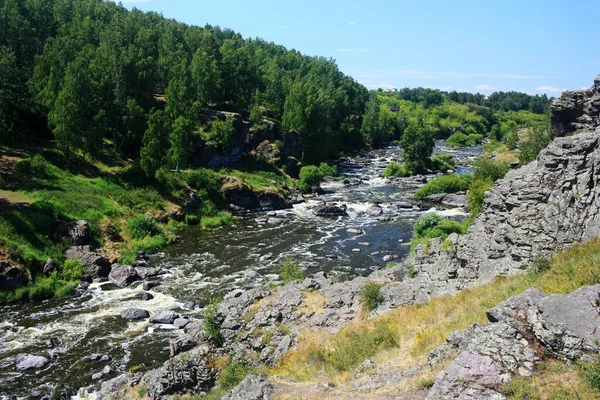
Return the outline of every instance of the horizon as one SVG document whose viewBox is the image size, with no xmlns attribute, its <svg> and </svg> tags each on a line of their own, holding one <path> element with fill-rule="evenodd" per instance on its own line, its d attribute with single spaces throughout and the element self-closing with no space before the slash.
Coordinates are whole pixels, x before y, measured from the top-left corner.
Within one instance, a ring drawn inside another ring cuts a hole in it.
<svg viewBox="0 0 600 400">
<path fill-rule="evenodd" d="M 593 39 L 600 35 L 594 20 L 600 13 L 600 5 L 589 0 L 581 1 L 574 7 L 556 1 L 551 3 L 536 0 L 523 4 L 513 0 L 497 4 L 480 4 L 474 0 L 463 1 L 460 5 L 431 0 L 426 5 L 408 0 L 399 5 L 385 0 L 375 5 L 367 5 L 360 1 L 348 1 L 342 9 L 333 2 L 308 0 L 300 4 L 281 4 L 270 0 L 262 1 L 260 6 L 237 0 L 216 4 L 202 4 L 189 0 L 126 0 L 121 2 L 125 7 L 154 12 L 190 25 L 203 26 L 210 25 L 232 30 L 247 38 L 258 38 L 297 50 L 306 55 L 333 58 L 341 70 L 369 89 L 396 89 L 421 87 L 449 91 L 480 93 L 487 96 L 496 91 L 513 91 L 557 97 L 565 90 L 589 89 L 598 72 L 593 70 L 600 62 L 600 56 L 593 52 Z M 586 58 L 586 63 L 574 62 Z"/>
</svg>

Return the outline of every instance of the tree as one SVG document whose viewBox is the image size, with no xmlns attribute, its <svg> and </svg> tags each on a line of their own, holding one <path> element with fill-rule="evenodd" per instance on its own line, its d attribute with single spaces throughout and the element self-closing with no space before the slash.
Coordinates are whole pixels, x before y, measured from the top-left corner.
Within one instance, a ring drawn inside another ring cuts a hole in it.
<svg viewBox="0 0 600 400">
<path fill-rule="evenodd" d="M 423 126 L 423 119 L 418 121 L 414 120 L 409 121 L 408 125 L 405 130 L 400 141 L 402 152 L 403 160 L 408 170 L 413 173 L 421 173 L 425 172 L 430 160 L 434 145 L 434 140 L 433 136 L 429 130 Z"/>
<path fill-rule="evenodd" d="M 179 168 L 186 166 L 193 151 L 193 126 L 190 120 L 182 116 L 176 119 L 171 129 L 170 137 L 171 147 L 169 151 L 169 157 L 173 165 Z"/>
<path fill-rule="evenodd" d="M 234 130 L 234 118 L 228 115 L 224 121 L 219 119 L 213 121 L 211 125 L 211 129 L 208 134 L 209 140 L 215 144 L 221 151 L 225 152 L 233 150 L 235 144 L 233 136 Z"/>
<path fill-rule="evenodd" d="M 148 177 L 153 177 L 158 169 L 164 165 L 165 154 L 169 144 L 168 137 L 165 125 L 165 117 L 161 110 L 156 111 L 152 109 L 149 115 L 147 128 L 142 141 L 142 147 L 140 153 L 140 165 Z"/>
<path fill-rule="evenodd" d="M 366 105 L 365 114 L 364 114 L 361 128 L 361 132 L 367 142 L 372 146 L 376 146 L 382 143 L 382 129 L 380 117 L 380 102 L 376 94 L 372 94 L 369 99 Z"/>
</svg>

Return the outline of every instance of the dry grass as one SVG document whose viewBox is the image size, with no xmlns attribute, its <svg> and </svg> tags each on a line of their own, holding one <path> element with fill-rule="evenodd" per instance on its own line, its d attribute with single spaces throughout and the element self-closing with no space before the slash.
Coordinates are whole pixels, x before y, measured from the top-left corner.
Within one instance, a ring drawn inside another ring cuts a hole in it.
<svg viewBox="0 0 600 400">
<path fill-rule="evenodd" d="M 536 287 L 548 293 L 567 293 L 579 287 L 600 282 L 600 239 L 594 239 L 584 245 L 577 246 L 557 255 L 550 260 L 551 269 L 544 273 L 528 273 L 508 278 L 499 278 L 491 284 L 467 289 L 455 295 L 446 295 L 423 304 L 404 306 L 379 317 L 350 324 L 334 335 L 324 331 L 303 333 L 295 350 L 286 354 L 278 366 L 270 373 L 298 381 L 311 381 L 324 371 L 330 381 L 337 382 L 346 380 L 349 372 L 355 365 L 348 365 L 345 369 L 339 367 L 339 355 L 350 350 L 355 351 L 381 327 L 388 329 L 393 333 L 396 345 L 382 348 L 371 354 L 365 353 L 362 359 L 371 358 L 388 364 L 395 363 L 400 368 L 404 369 L 424 362 L 429 351 L 442 344 L 450 333 L 456 330 L 466 330 L 474 322 L 487 323 L 485 311 L 531 287 Z"/>
<path fill-rule="evenodd" d="M 303 298 L 303 302 L 301 306 L 297 311 L 302 314 L 318 315 L 325 311 L 324 306 L 326 299 L 324 295 L 319 292 L 315 291 L 302 291 Z"/>
</svg>

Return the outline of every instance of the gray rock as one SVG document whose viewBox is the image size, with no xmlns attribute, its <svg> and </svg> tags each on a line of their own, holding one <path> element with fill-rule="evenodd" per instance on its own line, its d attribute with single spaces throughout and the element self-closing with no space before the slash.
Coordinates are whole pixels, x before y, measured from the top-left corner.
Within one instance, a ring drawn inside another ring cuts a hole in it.
<svg viewBox="0 0 600 400">
<path fill-rule="evenodd" d="M 371 216 L 380 216 L 382 213 L 383 215 L 383 210 L 381 206 L 377 205 L 373 205 L 366 210 L 366 213 Z"/>
<path fill-rule="evenodd" d="M 141 300 L 146 301 L 152 300 L 154 297 L 152 294 L 144 291 L 144 292 L 137 293 L 134 297 Z"/>
<path fill-rule="evenodd" d="M 176 355 L 189 350 L 193 348 L 197 345 L 197 341 L 189 335 L 183 335 L 171 341 L 170 346 L 170 356 L 173 357 Z"/>
<path fill-rule="evenodd" d="M 135 321 L 144 319 L 149 318 L 150 315 L 148 311 L 140 309 L 132 308 L 124 310 L 123 310 L 120 315 L 124 319 L 128 321 Z"/>
<path fill-rule="evenodd" d="M 144 282 L 142 287 L 144 291 L 147 291 L 161 284 L 157 281 L 147 281 L 145 282 Z"/>
<path fill-rule="evenodd" d="M 314 213 L 319 216 L 343 216 L 347 215 L 346 208 L 345 206 L 328 205 L 319 205 L 313 208 Z"/>
<path fill-rule="evenodd" d="M 111 264 L 106 258 L 98 253 L 89 245 L 77 246 L 69 247 L 65 252 L 66 258 L 70 260 L 75 259 L 79 261 L 83 266 L 84 270 L 84 274 L 94 279 L 103 278 L 107 278 L 111 270 Z"/>
<path fill-rule="evenodd" d="M 107 375 L 113 372 L 112 368 L 108 365 L 104 367 L 102 371 L 102 374 Z"/>
<path fill-rule="evenodd" d="M 43 268 L 43 272 L 45 275 L 49 275 L 53 272 L 58 271 L 60 266 L 59 265 L 54 259 L 50 258 L 48 258 Z"/>
<path fill-rule="evenodd" d="M 140 280 L 140 277 L 134 267 L 128 265 L 112 264 L 111 271 L 108 276 L 108 279 L 113 283 L 120 287 L 125 287 L 136 281 Z"/>
<path fill-rule="evenodd" d="M 25 355 L 18 358 L 16 362 L 16 371 L 24 371 L 34 369 L 42 369 L 46 367 L 50 362 L 47 358 L 42 356 Z"/>
<path fill-rule="evenodd" d="M 138 276 L 143 280 L 154 277 L 162 275 L 163 275 L 167 272 L 160 268 L 144 267 L 136 266 L 135 270 Z"/>
<path fill-rule="evenodd" d="M 268 380 L 266 375 L 248 375 L 231 391 L 220 399 L 223 400 L 270 400 L 274 390 L 273 385 Z"/>
<path fill-rule="evenodd" d="M 185 328 L 190 322 L 190 320 L 186 318 L 176 318 L 173 322 L 173 324 L 176 328 L 181 329 Z"/>
<path fill-rule="evenodd" d="M 14 290 L 19 288 L 28 284 L 29 280 L 27 273 L 24 269 L 19 267 L 8 261 L 0 261 L 0 291 L 10 290 Z"/>
<path fill-rule="evenodd" d="M 156 314 L 151 317 L 150 320 L 151 323 L 165 324 L 169 324 L 172 325 L 177 318 L 179 318 L 178 314 L 171 310 L 163 310 Z"/>
<path fill-rule="evenodd" d="M 457 194 L 451 193 L 449 194 L 443 193 L 441 194 L 435 194 L 428 196 L 426 196 L 423 200 L 451 207 L 465 207 L 466 203 L 466 195 L 462 194 Z"/>
<path fill-rule="evenodd" d="M 62 239 L 71 242 L 73 245 L 78 246 L 85 245 L 89 244 L 91 237 L 91 233 L 89 225 L 86 221 L 82 220 L 78 221 L 74 221 L 62 224 L 58 227 L 54 235 L 60 239 Z"/>
</svg>

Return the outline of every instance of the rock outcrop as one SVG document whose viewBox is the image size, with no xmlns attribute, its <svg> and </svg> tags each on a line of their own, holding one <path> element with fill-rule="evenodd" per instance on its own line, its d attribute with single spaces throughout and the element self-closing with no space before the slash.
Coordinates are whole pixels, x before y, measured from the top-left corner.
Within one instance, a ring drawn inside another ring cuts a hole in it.
<svg viewBox="0 0 600 400">
<path fill-rule="evenodd" d="M 4 291 L 13 290 L 25 286 L 29 282 L 29 278 L 27 273 L 24 269 L 17 266 L 11 262 L 7 261 L 0 261 L 0 291 Z"/>
<path fill-rule="evenodd" d="M 593 86 L 587 90 L 569 91 L 563 92 L 560 98 L 554 100 L 551 109 L 552 133 L 554 137 L 565 136 L 577 131 L 586 130 L 593 130 L 600 126 L 600 74 L 594 81 Z"/>
<path fill-rule="evenodd" d="M 75 259 L 79 261 L 83 266 L 85 276 L 91 279 L 104 278 L 108 277 L 111 270 L 111 264 L 106 258 L 98 253 L 89 245 L 83 246 L 75 246 L 68 248 L 65 252 L 66 258 L 70 260 Z"/>
<path fill-rule="evenodd" d="M 467 333 L 459 334 L 464 340 L 450 342 L 439 349 L 434 350 L 433 354 L 445 353 L 447 348 L 457 347 L 460 352 L 447 368 L 439 373 L 427 399 L 463 399 L 504 398 L 500 392 L 501 387 L 517 375 L 528 377 L 532 375 L 534 367 L 548 352 L 565 359 L 576 360 L 587 354 L 597 354 L 600 349 L 600 333 L 598 329 L 600 318 L 598 306 L 600 302 L 600 284 L 581 288 L 566 295 L 548 295 L 536 289 L 530 289 L 521 295 L 509 299 L 487 313 L 490 324 L 483 326 L 475 324 Z"/>
<path fill-rule="evenodd" d="M 65 240 L 77 246 L 85 245 L 89 244 L 91 237 L 91 232 L 88 222 L 82 220 L 65 223 L 60 225 L 55 232 L 55 236 L 59 239 Z"/>
</svg>

